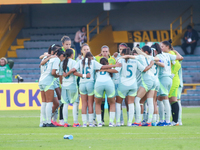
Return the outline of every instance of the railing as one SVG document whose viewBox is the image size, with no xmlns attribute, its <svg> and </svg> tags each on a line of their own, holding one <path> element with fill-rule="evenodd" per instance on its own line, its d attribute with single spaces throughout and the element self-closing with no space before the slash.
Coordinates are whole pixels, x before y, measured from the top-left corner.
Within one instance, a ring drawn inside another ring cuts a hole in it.
<svg viewBox="0 0 200 150">
<path fill-rule="evenodd" d="M 179 27 L 179 32 L 177 33 L 182 33 L 183 28 L 182 25 L 187 21 L 190 19 L 191 19 L 190 22 L 192 26 L 193 24 L 193 7 L 191 6 L 187 9 L 177 18 L 170 24 L 170 36 L 173 42 L 173 31 L 178 30 Z M 183 21 L 182 19 L 184 14 L 189 11 L 190 9 L 190 15 Z M 174 29 L 173 30 L 173 25 L 176 21 L 180 20 L 180 25 Z"/>
<path fill-rule="evenodd" d="M 104 11 L 101 13 L 87 24 L 87 43 L 89 44 L 90 37 L 90 33 L 92 33 L 96 28 L 97 30 L 97 34 L 99 34 L 100 30 L 99 28 L 102 23 L 105 23 L 103 22 L 107 20 L 107 25 L 109 25 L 109 13 L 107 10 L 107 15 L 100 23 L 100 19 L 99 18 L 103 15 L 105 11 Z M 97 21 L 97 25 L 92 29 L 91 30 L 90 32 L 89 27 L 94 21 Z"/>
<path fill-rule="evenodd" d="M 12 14 L 10 16 L 8 20 L 2 30 L 2 32 L 0 32 L 0 41 L 1 41 L 4 35 L 9 31 L 11 31 L 12 25 L 12 24 L 17 16 L 16 12 L 17 13 L 22 13 L 22 7 L 21 6 L 17 6 L 14 10 Z"/>
<path fill-rule="evenodd" d="M 184 90 L 183 94 L 187 94 L 187 90 L 196 90 L 196 86 L 200 86 L 200 83 L 186 83 L 188 84 L 184 84 L 184 87 L 188 86 L 193 88 L 189 88 L 185 89 Z"/>
</svg>

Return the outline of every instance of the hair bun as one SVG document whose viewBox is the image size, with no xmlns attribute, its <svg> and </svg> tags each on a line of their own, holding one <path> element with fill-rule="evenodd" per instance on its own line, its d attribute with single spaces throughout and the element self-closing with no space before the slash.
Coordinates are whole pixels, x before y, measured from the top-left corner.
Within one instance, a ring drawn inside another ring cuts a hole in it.
<svg viewBox="0 0 200 150">
<path fill-rule="evenodd" d="M 171 44 L 172 43 L 172 39 L 170 39 L 167 41 Z"/>
</svg>

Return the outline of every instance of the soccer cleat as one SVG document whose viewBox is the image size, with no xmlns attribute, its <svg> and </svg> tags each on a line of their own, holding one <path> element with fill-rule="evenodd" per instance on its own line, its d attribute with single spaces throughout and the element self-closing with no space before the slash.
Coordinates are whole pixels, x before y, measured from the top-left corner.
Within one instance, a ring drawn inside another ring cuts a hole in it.
<svg viewBox="0 0 200 150">
<path fill-rule="evenodd" d="M 65 122 L 64 127 L 69 127 L 70 126 L 67 122 L 66 124 Z"/>
<path fill-rule="evenodd" d="M 73 127 L 77 127 L 77 124 L 75 123 L 74 122 Z"/>
<path fill-rule="evenodd" d="M 157 126 L 164 126 L 165 122 L 159 122 L 158 121 Z"/>
<path fill-rule="evenodd" d="M 93 124 L 96 125 L 97 125 L 97 124 L 96 120 L 93 120 Z"/>
<path fill-rule="evenodd" d="M 177 123 L 179 123 L 179 126 L 182 126 L 183 125 L 181 121 Z"/>
<path fill-rule="evenodd" d="M 119 127 L 121 126 L 121 123 L 117 122 L 119 123 L 116 123 L 116 126 Z"/>
<path fill-rule="evenodd" d="M 39 127 L 43 127 L 43 123 L 41 123 L 40 122 Z"/>
<path fill-rule="evenodd" d="M 164 126 L 171 126 L 172 124 L 170 122 L 168 123 L 165 122 Z"/>
<path fill-rule="evenodd" d="M 128 122 L 127 125 L 129 127 L 133 126 L 132 125 L 132 123 Z"/>
<path fill-rule="evenodd" d="M 104 124 L 106 123 L 102 122 L 102 126 L 106 125 Z"/>
<path fill-rule="evenodd" d="M 140 123 L 136 123 L 136 122 L 131 125 L 136 127 L 137 126 L 142 126 L 141 121 Z"/>
<path fill-rule="evenodd" d="M 179 125 L 178 121 L 176 124 L 173 120 L 171 123 L 171 126 L 179 126 Z"/>
<path fill-rule="evenodd" d="M 59 121 L 59 124 L 63 126 L 64 126 L 64 120 L 63 119 Z"/>
<path fill-rule="evenodd" d="M 51 123 L 55 125 L 56 126 L 65 126 L 58 123 L 55 121 L 55 123 L 52 119 L 51 122 Z"/>
<path fill-rule="evenodd" d="M 47 122 L 46 127 L 58 127 L 56 126 L 55 125 L 51 123 L 49 125 Z"/>
<path fill-rule="evenodd" d="M 99 122 L 98 127 L 102 127 L 102 123 L 100 123 Z"/>
<path fill-rule="evenodd" d="M 157 126 L 157 123 L 155 122 L 150 125 L 154 126 Z"/>
<path fill-rule="evenodd" d="M 116 126 L 112 123 L 109 123 L 109 127 L 114 127 Z"/>
<path fill-rule="evenodd" d="M 77 127 L 81 127 L 81 124 L 79 123 L 76 124 Z"/>
<path fill-rule="evenodd" d="M 82 128 L 83 127 L 87 127 L 87 124 L 83 124 Z"/>
<path fill-rule="evenodd" d="M 89 127 L 97 127 L 93 124 L 89 124 Z"/>
<path fill-rule="evenodd" d="M 124 126 L 124 121 L 121 121 L 120 124 L 122 126 Z"/>
<path fill-rule="evenodd" d="M 145 124 L 146 122 L 144 119 L 141 123 L 141 124 Z"/>
<path fill-rule="evenodd" d="M 151 126 L 151 123 L 145 123 L 143 124 L 141 125 L 143 126 Z"/>
</svg>

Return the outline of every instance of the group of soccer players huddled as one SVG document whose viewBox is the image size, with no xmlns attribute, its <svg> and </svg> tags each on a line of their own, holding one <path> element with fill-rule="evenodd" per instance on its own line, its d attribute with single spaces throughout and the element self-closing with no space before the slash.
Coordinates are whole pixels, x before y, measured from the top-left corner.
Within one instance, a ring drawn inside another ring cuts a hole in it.
<svg viewBox="0 0 200 150">
<path fill-rule="evenodd" d="M 146 45 L 140 48 L 139 46 L 135 47 L 131 50 L 125 43 L 121 43 L 112 57 L 109 51 L 109 47 L 105 45 L 101 47 L 101 51 L 99 55 L 93 56 L 88 44 L 81 44 L 81 54 L 75 59 L 76 52 L 71 46 L 71 39 L 67 36 L 63 36 L 61 40 L 63 46 L 52 44 L 49 48 L 47 52 L 40 56 L 41 62 L 40 64 L 41 74 L 39 81 L 39 86 L 41 93 L 42 102 L 41 106 L 40 127 L 54 127 L 58 126 L 71 127 L 69 126 L 78 127 L 100 127 L 104 126 L 104 108 L 105 98 L 108 102 L 109 118 L 109 127 L 118 127 L 124 125 L 122 106 L 122 102 L 125 102 L 127 113 L 127 126 L 175 126 L 182 125 L 181 115 L 182 109 L 180 99 L 183 86 L 182 75 L 181 62 L 183 58 L 171 45 L 171 41 L 164 41 L 160 43 L 155 43 L 150 47 Z M 73 125 L 68 123 L 68 106 L 73 104 Z M 82 103 L 82 120 L 81 125 L 78 119 L 79 103 L 80 99 Z M 63 119 L 58 123 L 57 121 L 59 109 Z M 172 121 L 169 120 L 172 115 Z"/>
</svg>

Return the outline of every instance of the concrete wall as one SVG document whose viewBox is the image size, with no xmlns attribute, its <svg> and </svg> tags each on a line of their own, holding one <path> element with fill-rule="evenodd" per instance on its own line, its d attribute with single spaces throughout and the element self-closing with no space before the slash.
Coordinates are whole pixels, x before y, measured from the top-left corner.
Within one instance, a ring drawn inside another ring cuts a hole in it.
<svg viewBox="0 0 200 150">
<path fill-rule="evenodd" d="M 114 3 L 122 8 L 113 10 L 110 11 L 110 22 L 113 27 L 114 31 L 129 30 L 127 31 L 140 30 L 164 30 L 169 29 L 169 24 L 182 13 L 185 9 L 191 5 L 195 6 L 194 7 L 194 23 L 200 23 L 199 19 L 200 13 L 200 2 L 197 0 L 191 0 L 189 1 L 175 1 L 153 2 L 142 2 L 122 3 Z M 103 11 L 103 3 L 91 3 L 89 4 L 57 4 L 27 5 L 23 5 L 23 11 L 26 15 L 26 24 L 25 22 L 26 27 L 44 27 L 75 26 L 79 26 L 87 24 L 92 19 L 102 11 Z M 6 13 L 11 12 L 16 6 L 0 6 L 0 13 Z"/>
</svg>

